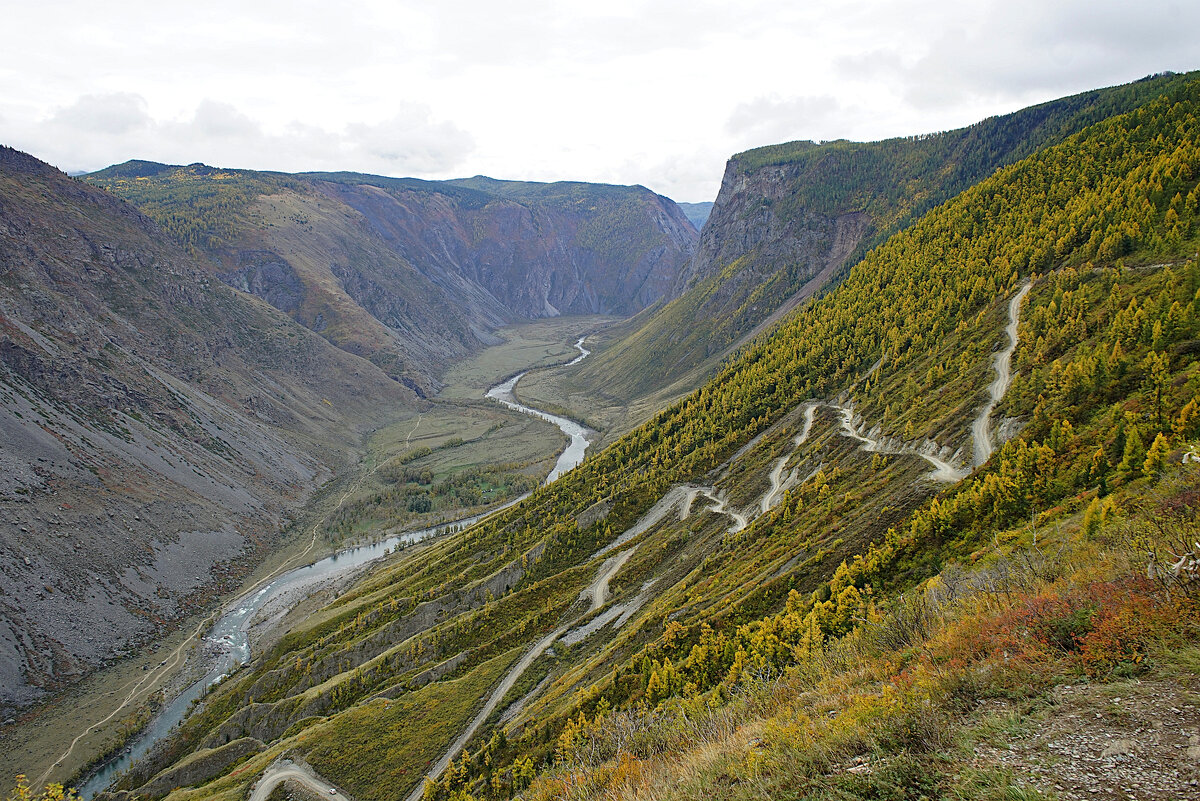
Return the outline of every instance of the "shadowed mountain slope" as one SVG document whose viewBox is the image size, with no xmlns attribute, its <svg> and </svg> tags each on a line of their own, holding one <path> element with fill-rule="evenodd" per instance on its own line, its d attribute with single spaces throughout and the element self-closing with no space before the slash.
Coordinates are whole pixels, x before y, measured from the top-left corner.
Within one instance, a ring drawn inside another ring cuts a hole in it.
<svg viewBox="0 0 1200 801">
<path fill-rule="evenodd" d="M 158 635 L 178 617 L 203 609 L 218 591 L 232 589 L 278 539 L 281 526 L 334 472 L 355 461 L 364 432 L 415 408 L 415 396 L 369 363 L 337 349 L 259 299 L 227 288 L 135 208 L 12 148 L 0 152 L 0 583 L 0 708 L 25 703 L 128 651 L 132 644 Z"/>
</svg>

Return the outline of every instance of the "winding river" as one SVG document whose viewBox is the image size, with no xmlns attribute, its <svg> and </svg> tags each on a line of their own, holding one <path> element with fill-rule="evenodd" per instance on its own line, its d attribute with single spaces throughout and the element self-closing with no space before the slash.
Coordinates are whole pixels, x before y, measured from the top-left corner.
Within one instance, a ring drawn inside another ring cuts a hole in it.
<svg viewBox="0 0 1200 801">
<path fill-rule="evenodd" d="M 238 668 L 250 662 L 249 631 L 258 613 L 270 602 L 288 595 L 298 599 L 323 583 L 382 558 L 394 548 L 463 529 L 524 499 L 524 495 L 487 512 L 416 531 L 401 533 L 375 543 L 347 548 L 306 566 L 288 571 L 233 601 L 203 638 L 198 656 L 209 665 L 208 671 L 169 703 L 129 746 L 87 779 L 78 790 L 82 798 L 90 799 L 107 788 L 117 776 L 142 757 L 186 717 L 193 703 L 213 685 Z M 551 422 L 570 437 L 570 442 L 547 477 L 546 485 L 582 462 L 588 445 L 587 429 L 574 421 L 521 404 L 512 393 L 516 383 L 527 373 L 523 372 L 489 389 L 486 396 L 509 408 Z M 576 365 L 590 354 L 581 337 L 574 345 L 580 354 L 562 366 Z"/>
<path fill-rule="evenodd" d="M 524 371 L 487 390 L 486 397 L 496 401 L 510 409 L 539 418 L 555 425 L 570 438 L 569 444 L 559 457 L 555 466 L 547 476 L 545 483 L 548 484 L 583 461 L 589 442 L 587 437 L 588 429 L 575 421 L 527 406 L 518 401 L 514 393 L 517 382 L 529 371 Z M 587 337 L 582 337 L 574 344 L 580 355 L 560 366 L 574 366 L 590 355 L 590 351 L 582 345 Z"/>
<path fill-rule="evenodd" d="M 317 585 L 377 560 L 399 545 L 408 544 L 464 528 L 495 512 L 519 502 L 524 496 L 486 513 L 423 529 L 393 536 L 377 543 L 344 549 L 309 565 L 288 571 L 232 603 L 204 637 L 201 646 L 201 658 L 211 663 L 207 672 L 168 704 L 127 749 L 107 763 L 79 788 L 80 795 L 87 800 L 105 789 L 119 774 L 144 755 L 175 726 L 185 718 L 193 702 L 202 696 L 207 689 L 233 671 L 250 662 L 249 631 L 257 614 L 267 603 L 288 593 L 298 596 L 315 589 Z"/>
</svg>

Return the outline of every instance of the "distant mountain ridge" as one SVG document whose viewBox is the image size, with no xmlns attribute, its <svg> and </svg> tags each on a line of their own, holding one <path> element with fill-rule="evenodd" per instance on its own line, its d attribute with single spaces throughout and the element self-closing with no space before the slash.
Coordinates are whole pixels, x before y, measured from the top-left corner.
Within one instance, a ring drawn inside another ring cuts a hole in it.
<svg viewBox="0 0 1200 801">
<path fill-rule="evenodd" d="M 286 174 L 132 161 L 87 175 L 86 180 L 130 201 L 159 222 L 185 246 L 213 261 L 220 280 L 261 297 L 345 350 L 366 357 L 419 392 L 432 392 L 443 365 L 490 341 L 496 327 L 518 320 L 572 314 L 628 315 L 671 297 L 699 236 L 675 203 L 644 188 L 565 182 L 544 184 L 477 177 L 446 182 L 345 173 Z"/>
<path fill-rule="evenodd" d="M 702 229 L 704 224 L 710 216 L 714 203 L 711 201 L 697 203 L 677 202 L 677 204 L 692 223 L 698 230 Z"/>
</svg>

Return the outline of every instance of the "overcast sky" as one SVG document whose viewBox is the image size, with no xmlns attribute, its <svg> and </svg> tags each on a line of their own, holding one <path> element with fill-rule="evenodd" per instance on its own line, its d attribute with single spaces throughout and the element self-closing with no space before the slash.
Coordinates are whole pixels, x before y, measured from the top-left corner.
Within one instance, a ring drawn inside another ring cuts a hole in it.
<svg viewBox="0 0 1200 801">
<path fill-rule="evenodd" d="M 750 147 L 797 139 L 874 139 L 948 129 L 1066 94 L 1135 79 L 1154 72 L 1200 69 L 1200 1 L 1041 0 L 886 2 L 875 0 L 686 0 L 526 0 L 328 1 L 76 2 L 3 0 L 5 41 L 0 53 L 0 139 L 69 171 L 91 170 L 132 158 L 292 171 L 341 169 L 434 179 L 484 174 L 502 178 L 639 183 L 681 201 L 714 199 L 727 157 Z"/>
</svg>

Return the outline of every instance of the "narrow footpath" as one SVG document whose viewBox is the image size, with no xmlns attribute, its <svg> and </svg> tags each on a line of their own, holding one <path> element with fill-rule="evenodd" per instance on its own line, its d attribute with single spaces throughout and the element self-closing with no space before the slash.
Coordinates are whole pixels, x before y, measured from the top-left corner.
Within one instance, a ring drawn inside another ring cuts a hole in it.
<svg viewBox="0 0 1200 801">
<path fill-rule="evenodd" d="M 935 469 L 928 474 L 929 478 L 942 483 L 955 483 L 967 475 L 968 471 L 959 468 L 935 454 L 919 448 L 908 446 L 897 448 L 888 448 L 883 443 L 860 432 L 855 425 L 853 407 L 830 404 L 841 415 L 841 427 L 844 435 L 861 442 L 861 450 L 889 455 L 915 455 L 929 462 Z"/>
<path fill-rule="evenodd" d="M 794 469 L 789 473 L 786 479 L 783 478 L 783 471 L 793 454 L 789 453 L 777 460 L 769 476 L 769 480 L 771 485 L 760 501 L 760 515 L 768 513 L 780 499 L 787 490 L 796 483 L 798 477 Z M 815 402 L 809 402 L 804 405 L 804 423 L 801 431 L 793 440 L 793 452 L 807 441 L 813 425 L 815 413 L 819 405 Z"/>
<path fill-rule="evenodd" d="M 426 774 L 431 779 L 436 781 L 454 758 L 458 755 L 528 668 L 567 631 L 576 625 L 585 617 L 603 606 L 609 594 L 609 582 L 637 548 L 631 548 L 623 553 L 609 558 L 601 566 L 594 581 L 581 594 L 581 599 L 590 601 L 588 611 L 568 623 L 561 625 L 532 646 L 505 675 L 489 696 L 469 725 L 463 730 Z M 422 798 L 424 786 L 423 781 L 413 788 L 406 801 L 418 801 Z"/>
</svg>

